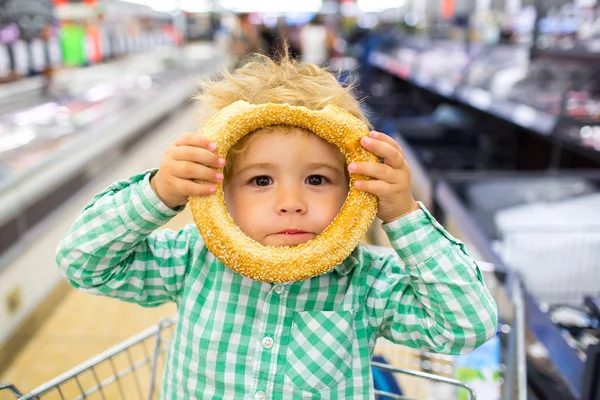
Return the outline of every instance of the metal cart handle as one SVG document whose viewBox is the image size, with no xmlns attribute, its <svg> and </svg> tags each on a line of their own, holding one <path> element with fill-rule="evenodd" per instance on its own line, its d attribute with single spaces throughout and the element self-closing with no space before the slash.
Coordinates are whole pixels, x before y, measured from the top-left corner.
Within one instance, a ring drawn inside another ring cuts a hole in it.
<svg viewBox="0 0 600 400">
<path fill-rule="evenodd" d="M 0 392 L 6 389 L 11 391 L 17 396 L 23 396 L 22 392 L 19 391 L 14 385 L 10 384 L 0 384 Z"/>
<path fill-rule="evenodd" d="M 444 383 L 465 389 L 469 394 L 469 400 L 476 400 L 476 395 L 472 388 L 461 381 L 440 376 L 425 372 L 412 370 L 398 367 L 389 366 L 389 365 L 377 362 L 371 362 L 371 366 L 389 372 L 408 375 L 422 378 L 432 380 L 432 381 Z M 376 395 L 384 396 L 400 400 L 409 400 L 405 397 L 381 392 L 377 392 Z"/>
</svg>

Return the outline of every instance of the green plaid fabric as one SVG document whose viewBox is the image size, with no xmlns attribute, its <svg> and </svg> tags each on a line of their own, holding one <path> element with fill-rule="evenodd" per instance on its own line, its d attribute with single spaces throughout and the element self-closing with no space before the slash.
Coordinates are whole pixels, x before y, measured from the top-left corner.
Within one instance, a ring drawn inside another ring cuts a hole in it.
<svg viewBox="0 0 600 400">
<path fill-rule="evenodd" d="M 293 326 L 290 335 L 295 339 L 289 345 L 286 373 L 288 382 L 302 388 L 310 389 L 325 390 L 337 382 L 344 379 L 350 370 L 352 358 L 352 345 L 354 337 L 353 326 L 354 313 L 350 311 L 309 311 L 307 312 L 297 312 L 294 317 Z M 317 349 L 309 344 L 317 342 L 321 345 Z"/>
<path fill-rule="evenodd" d="M 424 208 L 384 226 L 398 256 L 382 255 L 367 246 L 359 245 L 347 259 L 328 273 L 308 280 L 279 285 L 251 280 L 236 273 L 217 260 L 206 248 L 195 226 L 191 224 L 179 231 L 157 230 L 177 213 L 162 203 L 149 185 L 150 171 L 111 186 L 91 201 L 58 246 L 56 259 L 62 274 L 76 288 L 95 295 L 108 296 L 150 307 L 173 301 L 178 305 L 178 320 L 168 355 L 161 391 L 161 399 L 294 399 L 298 398 L 349 399 L 373 398 L 373 389 L 370 362 L 377 338 L 384 337 L 398 344 L 449 354 L 465 353 L 483 343 L 496 333 L 497 308 L 483 281 L 478 268 L 461 243 L 449 235 Z"/>
</svg>

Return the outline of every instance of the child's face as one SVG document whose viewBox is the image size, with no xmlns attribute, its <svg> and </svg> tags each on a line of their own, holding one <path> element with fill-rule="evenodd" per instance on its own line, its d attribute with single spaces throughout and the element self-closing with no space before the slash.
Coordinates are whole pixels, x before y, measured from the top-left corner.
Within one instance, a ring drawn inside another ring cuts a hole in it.
<svg viewBox="0 0 600 400">
<path fill-rule="evenodd" d="M 336 146 L 327 142 L 313 134 L 308 135 L 296 127 L 286 132 L 276 126 L 270 133 L 258 132 L 242 155 L 232 167 L 231 177 L 224 186 L 225 201 L 230 215 L 243 232 L 253 239 L 266 246 L 293 246 L 309 241 L 322 232 L 333 220 L 339 212 L 347 196 L 349 183 L 346 175 L 344 157 Z"/>
</svg>

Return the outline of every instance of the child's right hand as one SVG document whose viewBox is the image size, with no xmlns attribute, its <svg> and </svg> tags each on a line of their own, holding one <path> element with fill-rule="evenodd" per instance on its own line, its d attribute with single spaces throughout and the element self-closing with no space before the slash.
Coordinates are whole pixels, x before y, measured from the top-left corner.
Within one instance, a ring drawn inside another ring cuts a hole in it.
<svg viewBox="0 0 600 400">
<path fill-rule="evenodd" d="M 214 153 L 216 145 L 203 135 L 191 132 L 185 132 L 165 151 L 159 170 L 152 178 L 150 182 L 153 189 L 160 199 L 169 207 L 174 209 L 187 203 L 189 196 L 206 196 L 216 193 L 215 185 L 207 183 L 201 184 L 193 181 L 223 182 L 223 173 L 216 170 L 225 166 L 225 159 Z"/>
</svg>

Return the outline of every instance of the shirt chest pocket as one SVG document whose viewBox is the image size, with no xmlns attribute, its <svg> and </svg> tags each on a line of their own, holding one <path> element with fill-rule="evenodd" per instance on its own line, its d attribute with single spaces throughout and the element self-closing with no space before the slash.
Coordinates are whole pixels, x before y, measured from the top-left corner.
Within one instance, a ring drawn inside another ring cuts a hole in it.
<svg viewBox="0 0 600 400">
<path fill-rule="evenodd" d="M 305 311 L 307 312 L 296 312 L 291 330 L 291 338 L 287 353 L 287 362 L 285 378 L 286 382 L 301 390 L 314 391 L 323 391 L 335 387 L 351 373 L 353 359 L 354 325 L 354 313 L 350 311 Z"/>
</svg>

